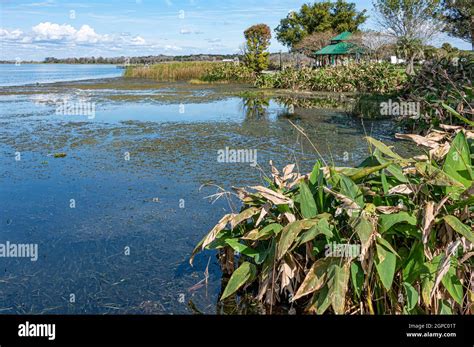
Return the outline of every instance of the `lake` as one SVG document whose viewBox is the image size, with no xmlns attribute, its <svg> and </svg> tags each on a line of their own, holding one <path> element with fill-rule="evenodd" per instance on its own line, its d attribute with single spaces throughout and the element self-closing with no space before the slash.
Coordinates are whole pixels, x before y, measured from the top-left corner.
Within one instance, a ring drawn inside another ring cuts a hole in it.
<svg viewBox="0 0 474 347">
<path fill-rule="evenodd" d="M 393 142 L 394 124 L 389 121 L 362 121 L 348 115 L 341 106 L 344 102 L 339 96 L 304 99 L 259 95 L 252 87 L 229 85 L 191 85 L 184 83 L 160 83 L 115 78 L 28 86 L 0 87 L 0 244 L 37 244 L 37 261 L 22 257 L 0 257 L 0 314 L 149 314 L 236 313 L 217 304 L 221 283 L 221 272 L 214 252 L 205 252 L 196 256 L 193 268 L 189 264 L 189 257 L 196 243 L 230 210 L 226 200 L 212 201 L 207 197 L 217 192 L 216 185 L 228 190 L 233 186 L 263 184 L 262 170 L 268 174 L 270 158 L 278 168 L 296 162 L 301 173 L 309 172 L 317 157 L 310 145 L 296 131 L 289 120 L 302 127 L 327 161 L 346 166 L 358 163 L 369 153 L 364 137 L 366 133 L 394 145 L 401 154 L 409 150 L 405 143 Z M 218 152 L 227 149 L 256 151 L 257 168 L 247 162 L 223 162 L 218 159 Z M 209 278 L 206 286 L 194 286 L 203 279 L 209 263 Z M 64 79 L 69 77 L 58 74 L 54 78 Z"/>
<path fill-rule="evenodd" d="M 82 65 L 74 64 L 21 64 L 0 64 L 0 86 L 15 86 L 39 83 L 45 83 L 65 81 L 70 81 L 85 80 L 95 78 L 105 78 L 122 76 L 123 70 L 118 68 L 114 65 L 102 65 L 86 64 Z"/>
</svg>

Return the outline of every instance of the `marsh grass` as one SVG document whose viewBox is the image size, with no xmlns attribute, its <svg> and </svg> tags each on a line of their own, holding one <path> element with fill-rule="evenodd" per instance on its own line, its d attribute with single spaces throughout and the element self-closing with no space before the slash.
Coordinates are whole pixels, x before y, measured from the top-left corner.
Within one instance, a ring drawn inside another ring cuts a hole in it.
<svg viewBox="0 0 474 347">
<path fill-rule="evenodd" d="M 132 66 L 127 68 L 125 72 L 125 77 L 130 78 L 144 78 L 162 82 L 178 81 L 201 80 L 211 69 L 221 63 L 215 62 L 172 62 L 170 63 L 162 63 L 149 66 Z"/>
</svg>

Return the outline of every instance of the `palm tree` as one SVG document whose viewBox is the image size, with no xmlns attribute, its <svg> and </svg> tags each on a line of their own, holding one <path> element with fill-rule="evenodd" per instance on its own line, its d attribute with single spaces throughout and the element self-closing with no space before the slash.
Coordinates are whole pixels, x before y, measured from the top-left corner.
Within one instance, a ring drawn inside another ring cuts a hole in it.
<svg viewBox="0 0 474 347">
<path fill-rule="evenodd" d="M 410 38 L 405 36 L 400 38 L 397 42 L 397 53 L 401 56 L 408 62 L 406 72 L 409 75 L 414 75 L 414 62 L 416 59 L 420 59 L 424 57 L 424 46 L 421 39 L 414 38 Z"/>
</svg>

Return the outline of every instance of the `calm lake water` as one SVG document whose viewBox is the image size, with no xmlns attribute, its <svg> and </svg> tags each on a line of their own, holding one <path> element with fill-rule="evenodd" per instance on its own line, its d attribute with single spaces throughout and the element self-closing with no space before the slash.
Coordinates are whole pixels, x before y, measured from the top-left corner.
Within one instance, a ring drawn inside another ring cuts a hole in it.
<svg viewBox="0 0 474 347">
<path fill-rule="evenodd" d="M 38 244 L 38 261 L 22 258 L 0 258 L 0 313 L 148 314 L 209 313 L 233 313 L 232 309 L 219 307 L 217 301 L 221 288 L 220 271 L 214 252 L 206 252 L 196 257 L 193 268 L 187 262 L 195 245 L 229 209 L 225 201 L 210 202 L 206 197 L 217 192 L 215 188 L 203 184 L 215 184 L 226 188 L 263 183 L 260 171 L 247 163 L 222 163 L 217 160 L 219 150 L 227 148 L 257 150 L 257 163 L 269 174 L 268 160 L 272 159 L 278 167 L 295 162 L 302 173 L 310 171 L 316 156 L 310 145 L 300 138 L 288 119 L 303 127 L 326 160 L 345 166 L 360 162 L 368 152 L 363 136 L 367 133 L 394 145 L 401 154 L 408 150 L 402 142 L 393 143 L 394 124 L 389 121 L 360 122 L 340 109 L 324 109 L 319 106 L 344 103 L 330 99 L 298 100 L 252 96 L 253 89 L 237 86 L 193 86 L 186 84 L 164 84 L 113 79 L 26 87 L 0 87 L 0 242 Z M 207 286 L 192 288 L 203 279 L 208 261 L 210 275 Z M 82 114 L 74 114 L 74 106 L 83 106 Z M 68 154 L 63 158 L 54 158 L 55 152 Z"/>
<path fill-rule="evenodd" d="M 45 83 L 65 81 L 73 81 L 90 79 L 95 78 L 102 78 L 117 77 L 122 75 L 123 70 L 119 69 L 114 65 L 93 65 L 83 64 L 85 65 L 61 64 L 0 64 L 0 86 L 16 86 L 39 83 Z"/>
</svg>

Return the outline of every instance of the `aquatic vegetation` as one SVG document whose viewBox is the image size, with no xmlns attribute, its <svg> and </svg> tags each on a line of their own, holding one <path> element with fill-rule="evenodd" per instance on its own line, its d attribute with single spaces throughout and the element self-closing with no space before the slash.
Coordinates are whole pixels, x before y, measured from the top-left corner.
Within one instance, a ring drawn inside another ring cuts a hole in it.
<svg viewBox="0 0 474 347">
<path fill-rule="evenodd" d="M 55 158 L 63 158 L 67 156 L 67 154 L 65 153 L 54 153 L 53 156 Z"/>
<path fill-rule="evenodd" d="M 278 88 L 298 90 L 320 91 L 331 92 L 352 92 L 375 93 L 389 93 L 398 90 L 403 84 L 406 78 L 406 74 L 390 64 L 384 63 L 362 63 L 360 64 L 352 64 L 314 69 L 307 68 L 299 69 L 285 69 L 284 71 L 272 74 L 265 74 L 257 76 L 255 85 L 261 88 Z"/>
<path fill-rule="evenodd" d="M 366 138 L 372 149 L 372 154 L 357 167 L 336 167 L 326 164 L 322 159 L 316 163 L 311 173 L 303 175 L 294 171 L 295 165 L 287 165 L 281 172 L 271 163 L 271 178 L 266 176 L 267 186 L 258 185 L 248 188 L 233 188 L 242 205 L 240 212 L 226 214 L 199 243 L 192 254 L 191 263 L 195 255 L 204 250 L 217 250 L 226 283 L 219 299 L 224 302 L 247 298 L 264 306 L 266 312 L 272 313 L 274 309 L 283 306 L 291 306 L 310 313 L 361 314 L 472 314 L 474 298 L 472 275 L 474 235 L 474 200 L 473 195 L 474 133 L 459 127 L 443 125 L 441 130 L 434 131 L 424 137 L 419 135 L 398 135 L 399 138 L 412 140 L 425 149 L 427 154 L 405 159 L 383 143 L 371 137 Z M 304 135 L 304 130 L 295 126 Z"/>
<path fill-rule="evenodd" d="M 242 64 L 224 63 L 213 66 L 202 78 L 203 81 L 210 82 L 216 82 L 223 81 L 232 82 L 249 83 L 253 83 L 256 75 L 254 71 Z"/>
<path fill-rule="evenodd" d="M 173 62 L 169 63 L 161 63 L 148 66 L 133 66 L 127 67 L 124 76 L 127 78 L 142 78 L 151 79 L 157 81 L 167 82 L 174 81 L 187 81 L 193 79 L 201 79 L 216 65 L 222 63 L 206 62 Z"/>
<path fill-rule="evenodd" d="M 213 82 L 214 83 L 219 82 L 223 83 L 230 82 L 240 82 L 249 83 L 253 82 L 255 75 L 252 70 L 241 64 L 217 62 L 175 62 L 171 63 L 162 63 L 149 66 L 129 66 L 123 75 L 127 78 L 136 78 L 149 79 L 162 82 L 184 81 L 188 81 L 193 84 L 201 84 Z"/>
</svg>

